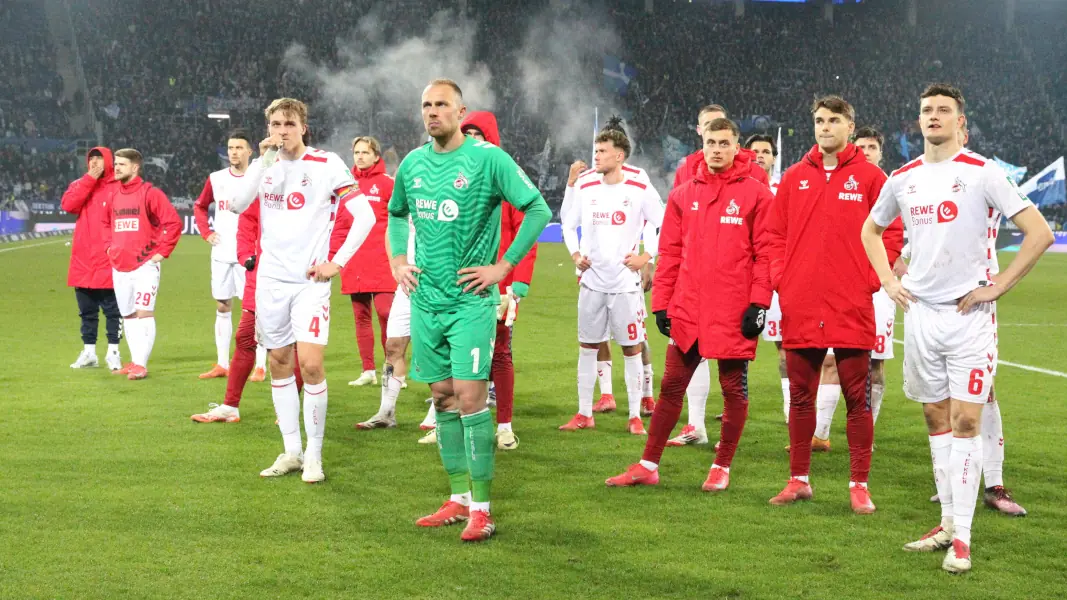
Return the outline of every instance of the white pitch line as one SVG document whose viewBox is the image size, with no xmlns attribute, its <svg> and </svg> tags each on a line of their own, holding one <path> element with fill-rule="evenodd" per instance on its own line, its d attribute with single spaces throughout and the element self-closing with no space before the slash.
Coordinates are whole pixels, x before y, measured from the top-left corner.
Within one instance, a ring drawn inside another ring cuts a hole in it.
<svg viewBox="0 0 1067 600">
<path fill-rule="evenodd" d="M 0 253 L 7 252 L 40 246 L 45 245 L 54 244 L 69 241 L 68 239 L 59 239 L 61 240 L 56 240 L 45 242 L 30 244 L 9 248 L 0 248 Z"/>
<path fill-rule="evenodd" d="M 1024 370 L 1063 378 L 1067 378 L 1067 373 L 1016 363 L 1010 362 L 1002 359 L 998 359 L 998 364 L 1004 365 L 1017 368 Z M 898 339 L 894 339 L 895 343 L 903 345 L 903 341 Z"/>
</svg>

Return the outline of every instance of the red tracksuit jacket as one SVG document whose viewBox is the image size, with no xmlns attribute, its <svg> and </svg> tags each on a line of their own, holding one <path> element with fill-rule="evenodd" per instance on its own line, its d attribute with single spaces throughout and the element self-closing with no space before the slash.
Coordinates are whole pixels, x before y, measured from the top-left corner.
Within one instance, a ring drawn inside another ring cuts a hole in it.
<svg viewBox="0 0 1067 600">
<path fill-rule="evenodd" d="M 120 185 L 114 178 L 112 151 L 105 147 L 96 147 L 89 150 L 100 152 L 104 160 L 104 172 L 98 180 L 87 174 L 71 183 L 61 199 L 61 209 L 77 216 L 71 246 L 71 256 L 68 273 L 67 285 L 76 288 L 113 289 L 111 264 L 107 252 L 106 212 L 104 204 Z"/>
<path fill-rule="evenodd" d="M 162 191 L 145 182 L 138 176 L 124 184 L 120 184 L 110 199 L 105 202 L 105 234 L 107 238 L 107 254 L 115 271 L 128 272 L 135 270 L 147 262 L 157 253 L 168 258 L 178 242 L 182 232 L 182 222 L 176 210 Z"/>
<path fill-rule="evenodd" d="M 241 269 L 250 256 L 259 256 L 260 210 L 258 198 L 239 216 L 236 240 L 237 248 L 237 259 Z M 257 260 L 255 268 L 251 271 L 246 273 L 246 282 L 242 298 L 242 310 L 255 311 L 256 276 L 259 264 Z"/>
<path fill-rule="evenodd" d="M 783 175 L 768 221 L 771 256 L 770 270 L 772 286 L 778 291 L 782 313 L 783 347 L 791 349 L 808 348 L 844 348 L 873 349 L 875 342 L 874 310 L 871 295 L 880 288 L 879 279 L 870 265 L 860 239 L 861 229 L 887 178 L 879 168 L 868 161 L 856 146 L 849 144 L 837 156 L 839 163 L 827 179 L 822 155 L 817 145 Z M 900 246 L 896 247 L 889 260 L 899 256 Z"/>
<path fill-rule="evenodd" d="M 767 308 L 772 296 L 769 271 L 769 246 L 765 223 L 773 198 L 768 187 L 750 176 L 750 163 L 747 156 L 739 154 L 731 168 L 723 174 L 712 174 L 705 164 L 693 178 L 670 192 L 659 242 L 659 262 L 652 287 L 652 311 L 666 310 L 672 322 L 671 336 L 680 349 L 687 351 L 698 341 L 701 356 L 711 359 L 754 359 L 759 338 L 748 340 L 740 333 L 743 314 L 752 303 Z"/>
<path fill-rule="evenodd" d="M 393 278 L 388 255 L 385 248 L 386 233 L 388 222 L 388 206 L 394 186 L 394 179 L 386 174 L 385 161 L 380 158 L 372 167 L 364 171 L 352 167 L 352 174 L 375 214 L 376 220 L 367 238 L 341 272 L 342 294 L 371 293 L 393 293 L 398 285 Z M 352 217 L 343 204 L 338 209 L 337 218 L 330 242 L 330 259 L 341 248 L 352 224 Z"/>
</svg>

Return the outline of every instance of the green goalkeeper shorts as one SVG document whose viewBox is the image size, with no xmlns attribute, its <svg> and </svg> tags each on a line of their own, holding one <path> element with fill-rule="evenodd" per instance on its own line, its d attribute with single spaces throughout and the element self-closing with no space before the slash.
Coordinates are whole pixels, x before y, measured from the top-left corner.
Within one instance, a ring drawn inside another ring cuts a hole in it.
<svg viewBox="0 0 1067 600">
<path fill-rule="evenodd" d="M 410 373 L 413 380 L 426 383 L 434 383 L 451 378 L 462 380 L 488 380 L 494 350 L 497 319 L 495 306 L 465 307 L 449 312 L 432 313 L 420 309 L 413 304 L 411 310 L 412 367 Z"/>
</svg>

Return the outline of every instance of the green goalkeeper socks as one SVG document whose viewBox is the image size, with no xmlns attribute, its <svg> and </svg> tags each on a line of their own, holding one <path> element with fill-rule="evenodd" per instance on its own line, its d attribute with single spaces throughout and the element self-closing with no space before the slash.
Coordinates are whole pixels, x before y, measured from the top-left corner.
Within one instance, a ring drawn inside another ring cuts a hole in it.
<svg viewBox="0 0 1067 600">
<path fill-rule="evenodd" d="M 468 460 L 464 448 L 465 444 L 464 427 L 458 412 L 447 412 L 439 411 L 436 416 L 437 422 L 437 437 L 439 450 L 443 465 L 449 477 L 451 493 L 455 495 L 464 494 L 470 491 Z"/>
<path fill-rule="evenodd" d="M 472 501 L 477 502 L 489 502 L 491 485 L 494 473 L 495 459 L 495 432 L 491 413 L 487 409 L 474 414 L 461 416 L 467 465 L 470 475 L 472 490 Z"/>
</svg>

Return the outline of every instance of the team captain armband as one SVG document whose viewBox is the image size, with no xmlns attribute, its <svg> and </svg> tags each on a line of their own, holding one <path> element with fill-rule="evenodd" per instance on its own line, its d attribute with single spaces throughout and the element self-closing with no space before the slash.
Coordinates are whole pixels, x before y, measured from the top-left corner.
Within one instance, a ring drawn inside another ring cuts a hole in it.
<svg viewBox="0 0 1067 600">
<path fill-rule="evenodd" d="M 357 195 L 361 194 L 358 184 L 353 183 L 353 184 L 343 186 L 333 191 L 335 195 L 338 199 L 344 200 Z"/>
</svg>

